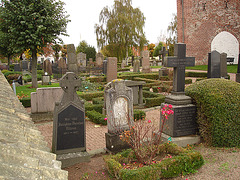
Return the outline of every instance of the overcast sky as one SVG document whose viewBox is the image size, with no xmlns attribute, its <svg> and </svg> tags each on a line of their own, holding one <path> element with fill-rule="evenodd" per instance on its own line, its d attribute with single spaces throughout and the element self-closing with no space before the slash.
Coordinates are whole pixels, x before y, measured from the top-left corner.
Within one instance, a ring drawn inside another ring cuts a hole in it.
<svg viewBox="0 0 240 180">
<path fill-rule="evenodd" d="M 75 48 L 79 43 L 80 41 L 85 40 L 89 45 L 93 46 L 97 49 L 97 45 L 96 36 L 94 30 L 94 26 L 96 23 L 99 24 L 99 15 L 102 9 L 106 6 L 110 7 L 114 4 L 114 0 L 61 0 L 66 3 L 65 9 L 70 16 L 69 19 L 72 21 L 68 23 L 67 30 L 69 37 L 62 37 L 65 44 L 75 44 Z M 176 7 L 176 0 L 132 0 L 132 6 L 135 8 L 139 8 L 143 13 L 146 18 L 145 23 L 144 32 L 145 30 L 146 37 L 149 41 L 149 43 L 158 43 L 160 35 L 167 34 L 167 30 L 166 32 L 168 26 L 172 20 L 173 16 L 172 14 L 177 12 Z"/>
</svg>

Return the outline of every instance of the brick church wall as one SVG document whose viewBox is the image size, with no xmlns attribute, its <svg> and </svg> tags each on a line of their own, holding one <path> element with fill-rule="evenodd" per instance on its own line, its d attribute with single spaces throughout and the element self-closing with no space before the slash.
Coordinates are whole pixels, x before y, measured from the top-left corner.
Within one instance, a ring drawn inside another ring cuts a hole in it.
<svg viewBox="0 0 240 180">
<path fill-rule="evenodd" d="M 221 32 L 226 31 L 232 34 L 240 43 L 240 0 L 177 0 L 177 18 L 178 24 L 177 29 L 178 41 L 179 43 L 183 42 L 187 44 L 187 56 L 192 56 L 196 57 L 196 64 L 207 64 L 208 54 L 211 50 L 211 43 L 215 36 Z M 182 1 L 183 5 L 184 16 L 182 16 Z M 184 20 L 184 39 L 183 36 L 183 18 Z"/>
</svg>

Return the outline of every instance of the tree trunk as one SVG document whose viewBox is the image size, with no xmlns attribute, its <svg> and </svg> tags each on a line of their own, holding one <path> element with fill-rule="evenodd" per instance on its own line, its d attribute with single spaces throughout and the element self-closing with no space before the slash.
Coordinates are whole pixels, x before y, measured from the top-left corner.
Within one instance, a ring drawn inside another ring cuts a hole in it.
<svg viewBox="0 0 240 180">
<path fill-rule="evenodd" d="M 37 88 L 38 87 L 37 80 L 37 50 L 35 49 L 33 50 L 32 51 L 32 86 L 33 88 Z"/>
<path fill-rule="evenodd" d="M 11 55 L 8 55 L 8 70 L 10 70 L 10 59 Z"/>
</svg>

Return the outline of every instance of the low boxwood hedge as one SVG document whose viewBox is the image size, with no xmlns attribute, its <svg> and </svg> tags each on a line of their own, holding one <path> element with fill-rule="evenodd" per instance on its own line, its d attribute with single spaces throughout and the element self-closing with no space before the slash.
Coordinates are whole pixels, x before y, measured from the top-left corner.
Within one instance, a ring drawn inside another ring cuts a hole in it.
<svg viewBox="0 0 240 180">
<path fill-rule="evenodd" d="M 106 163 L 107 169 L 110 174 L 118 179 L 127 180 L 141 180 L 150 179 L 155 180 L 165 178 L 171 178 L 196 172 L 204 163 L 202 155 L 198 152 L 184 149 L 174 144 L 170 143 L 169 144 L 165 143 L 166 144 L 159 145 L 159 149 L 156 155 L 164 155 L 168 154 L 172 155 L 172 158 L 167 158 L 154 164 L 147 166 L 140 167 L 135 169 L 130 169 L 124 168 L 124 164 L 127 165 L 130 160 L 134 159 L 132 150 L 127 150 L 117 154 L 113 155 L 103 156 L 103 158 Z"/>
<path fill-rule="evenodd" d="M 165 96 L 160 94 L 158 95 L 160 96 L 153 98 L 145 98 L 145 107 L 148 108 L 158 106 L 162 105 L 160 104 L 165 102 Z"/>
<path fill-rule="evenodd" d="M 207 77 L 207 72 L 197 72 L 187 71 L 189 72 L 185 72 L 185 76 L 188 77 Z"/>
<path fill-rule="evenodd" d="M 89 120 L 97 124 L 107 125 L 107 121 L 103 119 L 107 117 L 101 113 L 98 112 L 94 110 L 90 110 L 92 111 L 85 111 L 86 116 L 90 119 Z"/>
<path fill-rule="evenodd" d="M 96 97 L 98 98 L 93 98 L 92 101 L 93 104 L 103 104 L 104 102 L 104 97 Z"/>
<path fill-rule="evenodd" d="M 92 104 L 88 102 L 85 102 L 85 112 L 94 110 L 100 113 L 102 113 L 103 105 L 104 104 Z"/>
<path fill-rule="evenodd" d="M 221 147 L 232 147 L 236 146 L 240 147 L 240 91 L 240 84 L 229 80 L 221 79 L 213 78 L 215 79 L 208 79 L 199 81 L 191 85 L 186 88 L 186 94 L 191 97 L 192 97 L 197 107 L 197 121 L 199 125 L 199 130 L 201 135 L 207 144 L 214 146 Z"/>
<path fill-rule="evenodd" d="M 104 95 L 104 91 L 97 91 L 95 92 L 89 92 L 85 93 L 87 92 L 82 93 L 78 93 L 79 97 L 82 97 L 80 98 L 87 100 L 85 101 L 90 101 L 94 98 L 99 97 L 103 97 Z"/>
</svg>

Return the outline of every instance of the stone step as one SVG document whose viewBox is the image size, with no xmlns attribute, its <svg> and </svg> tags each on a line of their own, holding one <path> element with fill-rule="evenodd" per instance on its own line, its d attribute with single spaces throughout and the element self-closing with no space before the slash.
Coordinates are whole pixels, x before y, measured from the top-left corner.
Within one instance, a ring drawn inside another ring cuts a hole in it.
<svg viewBox="0 0 240 180">
<path fill-rule="evenodd" d="M 43 177 L 41 171 L 36 169 L 28 168 L 14 165 L 10 165 L 5 163 L 0 163 L 0 171 L 2 176 L 11 177 L 15 177 L 15 179 L 43 179 Z"/>
<path fill-rule="evenodd" d="M 2 154 L 10 154 L 16 156 L 25 156 L 27 157 L 39 159 L 39 165 L 43 166 L 54 167 L 57 169 L 61 169 L 61 162 L 56 160 L 56 156 L 55 154 L 44 151 L 43 151 L 29 147 L 30 146 L 24 146 L 27 144 L 14 143 L 10 143 L 6 142 L 4 143 L 0 143 L 0 151 L 2 151 Z"/>
<path fill-rule="evenodd" d="M 36 129 L 37 131 L 37 128 L 32 121 L 22 121 L 20 118 L 13 114 L 11 115 L 12 114 L 8 114 L 5 112 L 1 112 L 1 109 L 0 111 L 0 117 L 1 121 L 8 122 L 15 124 L 18 124 L 25 127 L 31 127 L 32 129 Z"/>
<path fill-rule="evenodd" d="M 0 166 L 0 172 L 2 172 L 1 175 L 2 176 L 6 178 L 16 177 L 14 178 L 23 180 L 27 179 L 30 180 L 34 179 L 49 180 L 64 180 L 68 179 L 68 172 L 63 170 L 54 169 L 54 168 L 43 167 L 39 166 L 39 169 L 28 168 L 16 165 L 1 163 Z"/>
<path fill-rule="evenodd" d="M 0 129 L 0 139 L 5 139 L 5 140 L 7 139 L 11 141 L 20 141 L 34 144 L 35 146 L 36 144 L 36 147 L 46 146 L 48 145 L 46 141 L 42 139 L 42 140 L 37 138 L 36 136 L 34 140 L 34 136 L 30 136 L 20 130 L 14 129 L 15 130 L 6 128 L 6 131 L 1 131 Z M 9 131 L 10 130 L 12 131 Z"/>
</svg>

